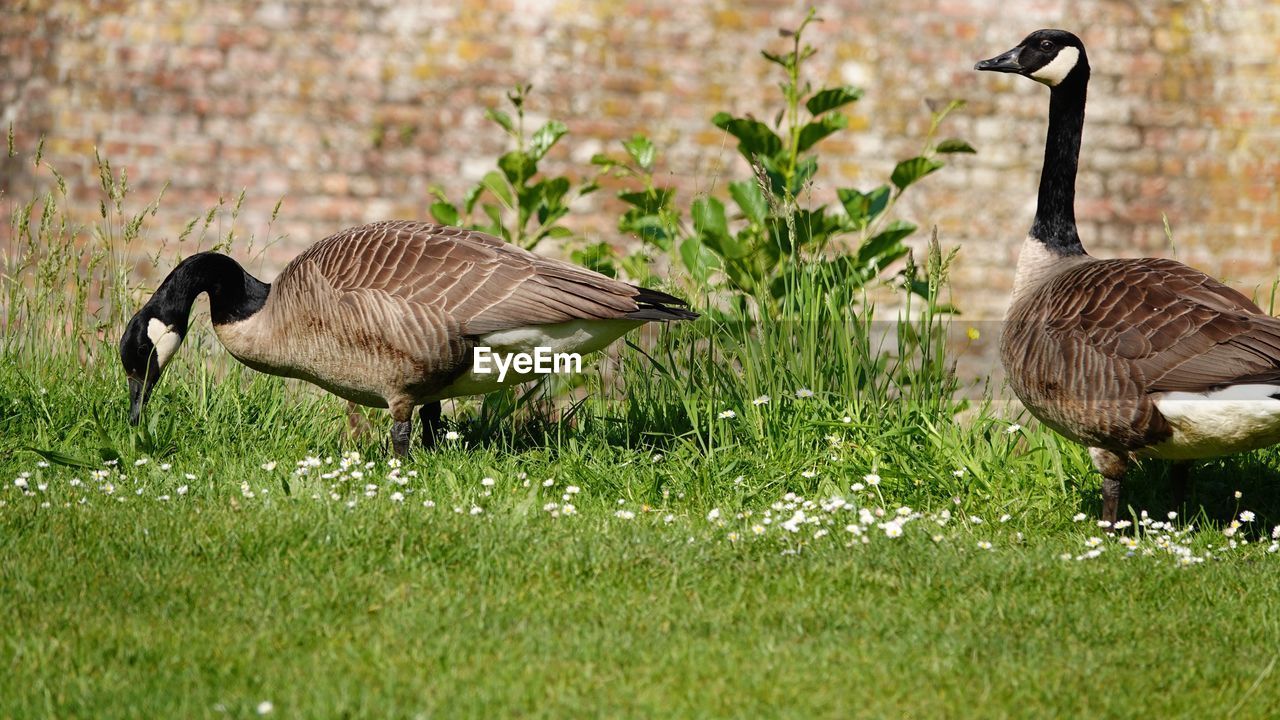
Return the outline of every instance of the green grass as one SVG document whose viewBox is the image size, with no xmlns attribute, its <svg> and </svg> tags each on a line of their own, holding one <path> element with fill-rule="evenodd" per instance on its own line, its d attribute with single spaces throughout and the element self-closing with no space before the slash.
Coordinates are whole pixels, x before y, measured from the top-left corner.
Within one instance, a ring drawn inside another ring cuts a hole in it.
<svg viewBox="0 0 1280 720">
<path fill-rule="evenodd" d="M 773 542 L 726 542 L 696 520 L 614 522 L 594 512 L 570 521 L 491 512 L 477 517 L 376 501 L 349 511 L 323 503 L 157 502 L 149 498 L 74 510 L 5 512 L 0 574 L 10 627 L 2 644 L 12 663 L 0 682 L 6 716 L 108 717 L 249 716 L 267 698 L 284 717 L 563 716 L 1078 716 L 1112 717 L 1218 715 L 1269 717 L 1275 710 L 1274 649 L 1280 640 L 1275 604 L 1280 578 L 1275 562 L 1229 561 L 1188 569 L 1150 560 L 1061 562 L 1044 541 L 983 551 L 966 542 L 935 543 L 920 535 L 850 549 L 835 543 L 784 556 Z"/>
<path fill-rule="evenodd" d="M 28 446 L 90 459 L 100 445 L 128 449 L 124 386 L 108 353 L 86 366 L 52 357 L 0 369 L 3 446 L 0 450 L 0 600 L 10 623 L 2 645 L 11 662 L 0 680 L 0 715 L 15 717 L 251 717 L 266 699 L 280 717 L 549 716 L 1105 716 L 1272 715 L 1280 700 L 1272 672 L 1280 634 L 1280 564 L 1266 551 L 1269 489 L 1249 459 L 1219 462 L 1200 475 L 1198 529 L 1172 541 L 1203 561 L 1186 568 L 1159 544 L 1168 531 L 1112 536 L 1072 515 L 1096 510 L 1096 484 L 1078 451 L 1034 429 L 1008 433 L 1000 420 L 936 421 L 934 436 L 841 421 L 829 400 L 773 398 L 760 414 L 766 442 L 706 444 L 682 438 L 632 442 L 592 411 L 535 447 L 526 436 L 415 453 L 394 482 L 380 440 L 345 441 L 342 403 L 298 385 L 211 363 L 228 375 L 214 383 L 190 346 L 153 401 L 156 452 L 129 452 L 99 480 L 86 468 L 38 464 Z M 781 526 L 802 499 L 773 510 L 790 491 L 816 502 L 838 493 L 855 506 L 888 511 L 863 529 L 866 545 L 844 528 L 858 523 L 856 510 L 809 510 L 823 520 L 790 533 Z M 1250 544 L 1229 548 L 1220 523 L 1243 508 L 1258 508 Z M 1164 480 L 1155 468 L 1132 500 L 1160 508 Z M 891 539 L 879 525 L 904 504 L 920 514 Z M 545 504 L 562 503 L 571 484 L 576 513 L 554 517 Z M 817 457 L 815 445 L 838 431 L 842 448 Z M 1090 537 L 1104 538 L 1102 555 L 1082 560 Z M 295 463 L 311 455 L 323 464 L 297 476 Z M 847 490 L 874 469 L 881 485 Z M 327 480 L 353 450 L 365 457 Z M 12 483 L 25 471 L 29 496 Z M 772 519 L 760 537 L 750 528 Z"/>
<path fill-rule="evenodd" d="M 674 717 L 1097 717 L 1276 716 L 1280 694 L 1273 672 L 1280 642 L 1280 563 L 1269 530 L 1280 521 L 1274 450 L 1204 464 L 1188 507 L 1170 508 L 1165 468 L 1144 465 L 1125 487 L 1135 526 L 1112 533 L 1095 525 L 1099 484 L 1082 450 L 981 400 L 959 401 L 941 340 L 945 320 L 925 308 L 909 321 L 880 324 L 866 304 L 842 304 L 800 279 L 787 321 L 744 325 L 712 297 L 697 298 L 704 320 L 635 337 L 644 353 L 626 347 L 568 394 L 524 404 L 506 394 L 460 404 L 450 420 L 462 438 L 393 466 L 385 448 L 389 419 L 373 411 L 374 437 L 347 438 L 344 404 L 305 385 L 245 371 L 218 348 L 203 319 L 162 379 L 141 429 L 126 425 L 127 397 L 113 342 L 146 289 L 131 287 L 128 256 L 147 210 L 131 218 L 114 202 L 95 230 L 73 225 L 55 192 L 15 216 L 18 241 L 5 258 L 0 356 L 0 605 L 5 611 L 0 717 L 254 717 L 265 700 L 278 717 L 579 716 Z M 243 258 L 249 251 L 233 231 L 218 241 Z M 928 276 L 940 284 L 945 262 L 935 253 Z"/>
</svg>

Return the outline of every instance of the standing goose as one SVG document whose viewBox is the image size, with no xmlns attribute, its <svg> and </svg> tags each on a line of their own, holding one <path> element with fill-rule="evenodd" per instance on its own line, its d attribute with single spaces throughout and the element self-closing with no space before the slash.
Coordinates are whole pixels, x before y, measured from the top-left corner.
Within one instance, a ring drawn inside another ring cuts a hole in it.
<svg viewBox="0 0 1280 720">
<path fill-rule="evenodd" d="M 1168 259 L 1095 259 L 1084 252 L 1074 218 L 1075 183 L 1090 69 L 1083 44 L 1077 36 L 1061 30 L 1039 30 L 1002 55 L 978 63 L 975 69 L 1024 75 L 1051 87 L 1048 130 L 1035 219 L 1019 255 L 1013 292 L 1000 345 L 1001 359 L 1015 394 L 1035 417 L 1062 435 L 1088 447 L 1094 464 L 1103 477 L 1103 521 L 1116 522 L 1122 476 L 1135 458 L 1157 458 L 1183 461 L 1251 450 L 1280 442 L 1280 321 L 1265 314 L 1245 296 L 1197 270 Z M 1181 477 L 1186 467 L 1180 463 L 1174 467 Z"/>
<path fill-rule="evenodd" d="M 424 444 L 432 444 L 444 398 L 485 393 L 533 378 L 512 369 L 501 383 L 497 372 L 479 373 L 473 366 L 473 348 L 488 346 L 495 355 L 547 349 L 554 353 L 588 353 L 601 349 L 644 322 L 694 319 L 685 302 L 663 292 L 640 288 L 567 263 L 545 258 L 478 232 L 420 222 L 400 221 L 357 226 L 322 240 L 293 259 L 271 285 L 255 279 L 230 257 L 206 251 L 180 262 L 130 322 L 119 344 L 131 396 L 130 422 L 135 424 L 162 371 L 186 336 L 190 309 L 198 294 L 209 294 L 212 324 L 220 341 L 241 363 L 261 372 L 306 380 L 354 403 L 389 408 L 394 420 L 392 443 L 397 454 L 408 453 L 413 407 L 420 405 Z"/>
</svg>

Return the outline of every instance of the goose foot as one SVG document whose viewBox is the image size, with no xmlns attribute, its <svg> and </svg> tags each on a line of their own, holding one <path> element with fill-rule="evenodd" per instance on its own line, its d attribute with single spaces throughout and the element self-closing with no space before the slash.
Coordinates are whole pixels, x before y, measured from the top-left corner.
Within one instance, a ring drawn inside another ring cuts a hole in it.
<svg viewBox="0 0 1280 720">
<path fill-rule="evenodd" d="M 440 401 L 425 403 L 419 410 L 419 419 L 422 425 L 422 441 L 425 449 L 433 449 L 437 442 L 439 429 L 442 425 L 442 405 Z"/>
<path fill-rule="evenodd" d="M 1122 481 L 1129 464 L 1128 458 L 1108 450 L 1094 447 L 1089 449 L 1090 455 L 1096 468 L 1103 477 L 1102 490 L 1103 499 L 1102 520 L 1112 524 L 1116 523 Z"/>
<path fill-rule="evenodd" d="M 393 423 L 391 434 L 393 451 L 397 456 L 404 457 L 409 454 L 411 430 L 412 426 L 411 420 L 407 421 L 398 421 Z"/>
</svg>

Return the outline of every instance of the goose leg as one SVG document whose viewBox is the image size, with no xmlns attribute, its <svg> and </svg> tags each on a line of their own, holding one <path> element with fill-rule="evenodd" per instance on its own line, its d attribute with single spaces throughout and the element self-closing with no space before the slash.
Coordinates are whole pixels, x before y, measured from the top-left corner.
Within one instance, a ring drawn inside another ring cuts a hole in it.
<svg viewBox="0 0 1280 720">
<path fill-rule="evenodd" d="M 389 403 L 394 422 L 391 433 L 392 447 L 395 454 L 402 457 L 409 455 L 413 404 L 396 403 Z"/>
<path fill-rule="evenodd" d="M 1096 447 L 1088 449 L 1096 469 L 1103 475 L 1102 491 L 1103 499 L 1102 520 L 1114 524 L 1117 519 L 1121 484 L 1129 463 L 1127 458 L 1105 449 Z"/>
<path fill-rule="evenodd" d="M 401 422 L 398 421 L 393 424 L 391 434 L 393 450 L 396 455 L 403 457 L 409 454 L 412 420 Z"/>
<path fill-rule="evenodd" d="M 434 447 L 437 441 L 437 435 L 442 423 L 442 405 L 440 401 L 425 403 L 419 410 L 419 419 L 422 425 L 422 439 L 424 448 L 430 449 Z"/>
</svg>

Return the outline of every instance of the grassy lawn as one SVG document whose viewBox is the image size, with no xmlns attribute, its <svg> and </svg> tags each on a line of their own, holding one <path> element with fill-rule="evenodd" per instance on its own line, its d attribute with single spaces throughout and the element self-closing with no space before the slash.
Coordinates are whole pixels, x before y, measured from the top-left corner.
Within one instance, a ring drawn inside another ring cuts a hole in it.
<svg viewBox="0 0 1280 720">
<path fill-rule="evenodd" d="M 1216 715 L 1272 717 L 1280 702 L 1273 673 L 1280 640 L 1280 563 L 1269 553 L 1268 456 L 1224 461 L 1201 472 L 1193 517 L 1164 525 L 1163 477 L 1156 467 L 1135 485 L 1132 501 L 1154 509 L 1146 526 L 1110 534 L 1075 513 L 1096 513 L 1096 485 L 1079 451 L 1033 428 L 985 432 L 972 421 L 938 423 L 932 440 L 852 421 L 834 442 L 828 401 L 775 399 L 751 410 L 789 430 L 766 444 L 627 443 L 606 417 L 583 416 L 576 431 L 525 449 L 518 440 L 462 441 L 395 467 L 378 440 L 345 441 L 342 404 L 292 383 L 232 370 L 217 383 L 205 379 L 199 353 L 190 352 L 155 399 L 154 453 L 134 451 L 100 470 L 48 463 L 24 448 L 57 449 L 63 462 L 140 440 L 124 422 L 124 393 L 106 359 L 79 369 L 55 358 L 0 370 L 3 488 L 0 497 L 0 600 L 8 619 L 0 714 L 7 717 L 256 717 L 262 709 L 280 717 L 551 716 L 1114 717 Z M 1258 514 L 1228 539 L 1225 523 L 1247 507 Z"/>
<path fill-rule="evenodd" d="M 696 521 L 620 523 L 590 515 L 567 521 L 492 513 L 479 518 L 377 501 L 348 512 L 317 503 L 254 504 L 131 502 L 67 511 L 4 513 L 3 594 L 11 629 L 3 644 L 12 664 L 0 685 L 7 716 L 250 716 L 265 698 L 284 716 L 544 715 L 815 716 L 1179 716 L 1236 710 L 1245 717 L 1268 717 L 1279 699 L 1272 674 L 1280 626 L 1275 610 L 1280 578 L 1276 563 L 1234 559 L 1191 569 L 1145 559 L 1063 562 L 1045 541 L 984 551 L 956 537 L 936 544 L 923 535 L 847 548 L 842 543 L 808 544 L 797 555 L 779 553 L 779 542 L 728 542 Z"/>
</svg>

